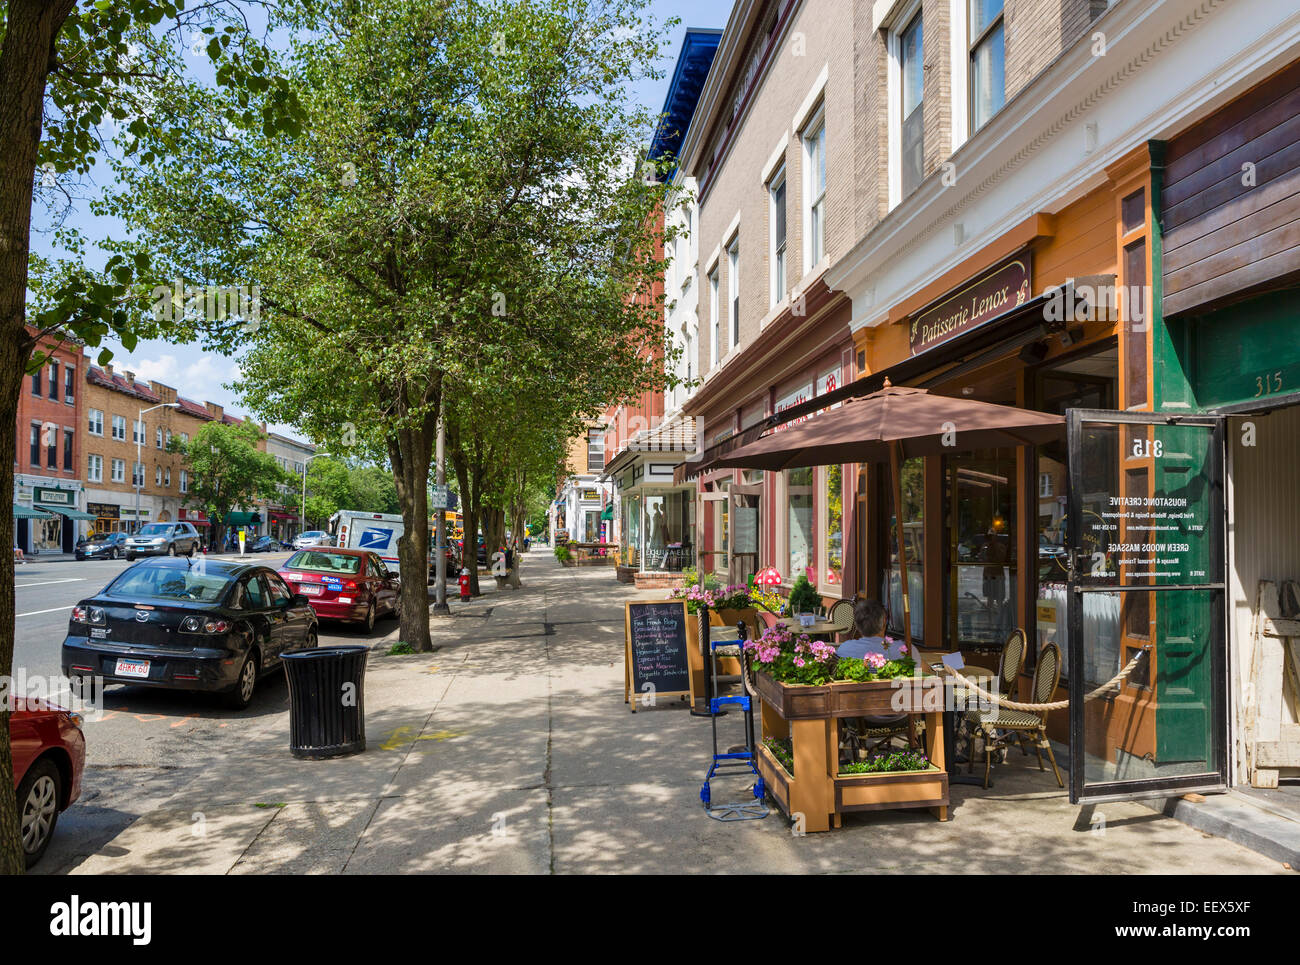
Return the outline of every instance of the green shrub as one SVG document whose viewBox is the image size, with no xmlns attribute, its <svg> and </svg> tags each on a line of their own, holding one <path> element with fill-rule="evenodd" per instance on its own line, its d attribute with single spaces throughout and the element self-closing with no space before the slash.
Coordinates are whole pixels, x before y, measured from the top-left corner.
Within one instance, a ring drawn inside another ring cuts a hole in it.
<svg viewBox="0 0 1300 965">
<path fill-rule="evenodd" d="M 812 585 L 806 574 L 800 574 L 793 586 L 788 601 L 787 610 L 793 615 L 814 612 L 819 609 L 822 603 L 821 596 Z"/>
<path fill-rule="evenodd" d="M 555 547 L 553 552 L 557 560 L 562 563 L 566 563 L 572 560 L 573 555 L 567 545 L 561 544 Z"/>
</svg>

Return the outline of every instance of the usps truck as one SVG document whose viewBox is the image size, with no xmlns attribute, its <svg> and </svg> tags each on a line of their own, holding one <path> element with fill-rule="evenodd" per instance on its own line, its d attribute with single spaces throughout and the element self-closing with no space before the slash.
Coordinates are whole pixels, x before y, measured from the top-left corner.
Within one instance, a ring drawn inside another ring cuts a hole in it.
<svg viewBox="0 0 1300 965">
<path fill-rule="evenodd" d="M 330 517 L 330 531 L 334 536 L 334 546 L 366 550 L 376 553 L 393 571 L 399 571 L 398 541 L 404 532 L 404 521 L 401 515 L 370 513 L 341 510 Z"/>
</svg>

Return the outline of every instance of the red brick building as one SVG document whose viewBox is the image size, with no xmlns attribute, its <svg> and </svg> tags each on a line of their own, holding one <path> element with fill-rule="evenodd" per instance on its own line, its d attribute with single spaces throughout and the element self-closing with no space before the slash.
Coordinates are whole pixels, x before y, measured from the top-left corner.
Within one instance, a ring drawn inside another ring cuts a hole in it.
<svg viewBox="0 0 1300 965">
<path fill-rule="evenodd" d="M 48 335 L 40 340 L 36 351 L 46 359 L 39 369 L 26 378 L 18 400 L 14 470 L 15 543 L 27 554 L 72 552 L 78 536 L 84 534 L 88 517 L 83 506 L 82 458 L 78 428 L 82 414 L 81 344 Z"/>
</svg>

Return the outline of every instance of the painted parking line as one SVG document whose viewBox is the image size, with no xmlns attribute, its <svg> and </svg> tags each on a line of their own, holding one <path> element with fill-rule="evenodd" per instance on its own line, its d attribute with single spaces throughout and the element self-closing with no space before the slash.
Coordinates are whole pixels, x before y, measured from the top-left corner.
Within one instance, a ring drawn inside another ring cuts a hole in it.
<svg viewBox="0 0 1300 965">
<path fill-rule="evenodd" d="M 59 607 L 37 611 L 32 611 L 25 613 L 16 614 L 16 618 L 26 617 L 63 611 L 73 609 L 75 605 Z"/>
<path fill-rule="evenodd" d="M 34 587 L 51 585 L 85 581 L 86 578 L 71 578 L 67 579 L 55 580 L 41 582 L 29 583 L 16 583 L 14 588 Z"/>
</svg>

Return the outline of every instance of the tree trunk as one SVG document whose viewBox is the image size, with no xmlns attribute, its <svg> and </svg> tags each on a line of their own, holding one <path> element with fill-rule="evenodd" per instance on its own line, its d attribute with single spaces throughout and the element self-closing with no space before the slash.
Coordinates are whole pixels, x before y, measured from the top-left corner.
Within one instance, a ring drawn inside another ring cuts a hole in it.
<svg viewBox="0 0 1300 965">
<path fill-rule="evenodd" d="M 398 498 L 404 523 L 404 533 L 397 542 L 401 581 L 400 604 L 400 637 L 416 652 L 431 652 L 428 585 L 429 529 L 428 488 L 436 419 L 435 415 L 425 415 L 418 429 L 405 426 L 389 439 L 389 451 Z"/>
<path fill-rule="evenodd" d="M 41 135 L 47 75 L 52 58 L 54 39 L 75 5 L 74 0 L 9 0 L 0 52 L 0 205 L 0 442 L 10 454 L 15 452 L 17 401 L 30 348 L 25 315 L 33 190 Z M 0 874 L 18 874 L 24 870 L 15 796 L 6 704 L 0 711 Z M 0 571 L 0 678 L 12 675 L 15 634 L 14 565 L 12 551 L 4 553 Z M 14 521 L 11 511 L 0 510 L 0 545 L 12 547 Z M 0 494 L 13 492 L 13 465 L 7 456 L 0 460 Z"/>
<path fill-rule="evenodd" d="M 477 553 L 477 534 L 480 523 L 479 492 L 477 488 L 478 477 L 470 472 L 466 455 L 461 447 L 459 434 L 449 431 L 448 440 L 451 444 L 452 462 L 462 498 L 462 508 L 464 527 L 462 546 L 462 566 L 469 570 L 470 595 L 477 597 L 482 594 L 478 578 Z"/>
</svg>

